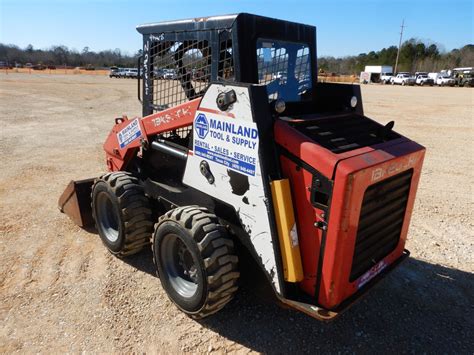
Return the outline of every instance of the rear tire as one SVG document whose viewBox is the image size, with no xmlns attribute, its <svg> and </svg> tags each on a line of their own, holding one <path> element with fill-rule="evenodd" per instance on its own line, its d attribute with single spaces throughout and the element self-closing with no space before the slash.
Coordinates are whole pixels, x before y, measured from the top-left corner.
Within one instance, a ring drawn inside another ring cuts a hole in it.
<svg viewBox="0 0 474 355">
<path fill-rule="evenodd" d="M 224 226 L 220 224 L 216 216 L 204 208 L 193 206 L 175 208 L 162 216 L 156 225 L 153 240 L 153 258 L 163 287 L 172 301 L 184 312 L 195 319 L 200 319 L 215 313 L 223 308 L 233 297 L 238 288 L 237 284 L 240 274 L 237 270 L 238 266 L 238 258 L 235 254 L 233 242 Z"/>
<path fill-rule="evenodd" d="M 144 246 L 148 245 L 153 231 L 152 212 L 148 198 L 144 194 L 143 189 L 138 183 L 138 179 L 128 172 L 115 172 L 106 174 L 95 180 L 92 190 L 92 214 L 101 240 L 110 252 L 120 257 L 123 257 L 134 254 L 142 250 Z"/>
</svg>

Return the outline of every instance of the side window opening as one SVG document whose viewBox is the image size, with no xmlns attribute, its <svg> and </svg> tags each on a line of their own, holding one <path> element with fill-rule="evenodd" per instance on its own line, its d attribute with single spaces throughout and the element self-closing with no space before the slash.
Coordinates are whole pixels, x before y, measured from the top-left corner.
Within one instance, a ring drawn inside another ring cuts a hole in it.
<svg viewBox="0 0 474 355">
<path fill-rule="evenodd" d="M 312 78 L 311 63 L 309 47 L 306 44 L 260 39 L 257 42 L 257 54 L 258 82 L 267 86 L 267 90 L 270 100 L 281 98 L 287 101 L 301 101 L 305 100 L 305 93 L 312 89 Z"/>
</svg>

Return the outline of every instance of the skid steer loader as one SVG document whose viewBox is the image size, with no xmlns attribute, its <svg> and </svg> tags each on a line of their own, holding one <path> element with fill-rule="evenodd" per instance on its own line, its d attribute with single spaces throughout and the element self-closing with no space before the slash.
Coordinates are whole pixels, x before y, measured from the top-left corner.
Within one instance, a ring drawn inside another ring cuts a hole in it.
<svg viewBox="0 0 474 355">
<path fill-rule="evenodd" d="M 238 14 L 158 23 L 138 26 L 137 30 L 143 35 L 143 55 L 139 63 L 138 96 L 143 108 L 143 118 L 118 117 L 104 144 L 107 173 L 97 178 L 71 182 L 59 200 L 59 207 L 78 224 L 84 226 L 94 222 L 101 239 L 110 252 L 123 258 L 151 245 L 160 281 L 172 301 L 184 312 L 195 318 L 206 317 L 220 310 L 231 300 L 238 288 L 240 256 L 235 243 L 242 245 L 253 257 L 281 303 L 322 320 L 332 320 L 410 254 L 404 248 L 425 152 L 422 146 L 393 131 L 393 122 L 382 125 L 365 116 L 359 85 L 317 83 L 316 27 L 248 14 Z"/>
</svg>

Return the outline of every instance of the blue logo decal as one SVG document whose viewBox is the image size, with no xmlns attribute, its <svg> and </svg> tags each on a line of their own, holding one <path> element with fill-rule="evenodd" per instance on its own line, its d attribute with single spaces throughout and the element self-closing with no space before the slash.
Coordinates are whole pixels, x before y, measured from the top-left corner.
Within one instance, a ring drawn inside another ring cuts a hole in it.
<svg viewBox="0 0 474 355">
<path fill-rule="evenodd" d="M 207 135 L 209 131 L 209 124 L 207 119 L 205 115 L 201 113 L 200 113 L 195 120 L 194 124 L 195 128 L 197 134 L 200 139 L 204 139 Z"/>
</svg>

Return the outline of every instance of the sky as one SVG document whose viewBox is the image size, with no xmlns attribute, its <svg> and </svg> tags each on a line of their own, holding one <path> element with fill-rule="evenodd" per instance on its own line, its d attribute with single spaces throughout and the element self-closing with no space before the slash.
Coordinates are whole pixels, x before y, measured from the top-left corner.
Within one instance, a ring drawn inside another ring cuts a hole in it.
<svg viewBox="0 0 474 355">
<path fill-rule="evenodd" d="M 232 0 L 228 1 L 216 0 L 173 1 L 167 0 L 81 0 L 0 0 L 0 43 L 17 45 L 24 48 L 30 43 L 36 48 L 47 48 L 53 45 L 65 45 L 80 51 L 86 46 L 95 51 L 118 48 L 130 54 L 141 48 L 141 37 L 135 28 L 139 24 L 186 18 L 245 12 L 313 25 L 317 27 L 318 56 L 340 56 L 354 55 L 398 44 L 401 22 L 405 20 L 403 39 L 415 38 L 438 45 L 446 51 L 474 43 L 474 23 L 473 0 L 332 0 L 273 0 Z"/>
</svg>

